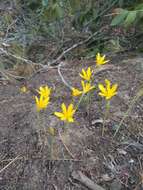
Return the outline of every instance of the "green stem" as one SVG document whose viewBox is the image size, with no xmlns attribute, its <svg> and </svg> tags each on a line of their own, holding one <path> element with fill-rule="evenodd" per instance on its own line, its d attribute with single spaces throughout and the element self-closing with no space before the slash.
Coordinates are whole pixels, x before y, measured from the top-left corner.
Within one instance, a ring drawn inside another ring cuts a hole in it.
<svg viewBox="0 0 143 190">
<path fill-rule="evenodd" d="M 40 144 L 42 144 L 41 135 L 40 133 L 41 129 L 41 125 L 40 116 L 40 112 L 37 112 L 38 126 L 38 136 Z"/>
<path fill-rule="evenodd" d="M 85 94 L 83 93 L 80 98 L 77 104 L 75 109 L 78 110 L 79 107 L 82 101 Z"/>
<path fill-rule="evenodd" d="M 90 114 L 90 110 L 91 98 L 91 93 L 90 91 L 87 95 L 87 99 L 88 97 L 87 101 L 88 105 L 87 110 L 88 108 L 87 112 L 88 110 L 88 117 Z"/>
<path fill-rule="evenodd" d="M 49 146 L 50 144 L 50 158 L 52 161 L 53 157 L 53 147 L 54 141 L 54 137 L 50 135 L 49 139 L 50 138 Z"/>
<path fill-rule="evenodd" d="M 138 99 L 142 96 L 143 96 L 143 88 L 141 89 L 140 89 L 138 93 L 137 93 L 131 102 L 131 103 L 128 109 L 125 113 L 117 128 L 115 132 L 113 137 L 115 137 L 118 132 L 124 121 L 131 111 L 134 105 Z"/>
<path fill-rule="evenodd" d="M 103 122 L 102 135 L 103 136 L 104 136 L 105 128 L 106 119 L 107 119 L 109 113 L 110 107 L 110 102 L 109 99 L 106 103 L 106 108 Z"/>
<path fill-rule="evenodd" d="M 47 146 L 49 144 L 47 138 L 47 131 L 45 125 L 46 127 L 45 121 L 44 114 L 42 115 L 41 113 L 41 117 L 42 121 L 41 121 L 43 129 L 44 135 L 44 142 Z"/>
<path fill-rule="evenodd" d="M 61 135 L 60 131 L 57 132 L 59 133 L 59 137 L 66 151 L 67 151 L 68 154 L 74 159 L 74 156 L 71 151 L 69 149 L 64 141 L 64 139 L 62 138 L 62 135 Z M 63 155 L 64 159 L 66 158 Z M 66 132 L 64 132 L 66 136 Z M 64 154 L 63 154 L 64 155 Z"/>
</svg>

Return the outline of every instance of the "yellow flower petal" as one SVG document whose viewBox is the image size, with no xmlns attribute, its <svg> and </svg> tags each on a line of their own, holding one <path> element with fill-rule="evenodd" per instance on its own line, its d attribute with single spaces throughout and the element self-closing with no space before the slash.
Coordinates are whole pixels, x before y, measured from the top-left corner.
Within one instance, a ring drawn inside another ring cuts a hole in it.
<svg viewBox="0 0 143 190">
<path fill-rule="evenodd" d="M 70 104 L 68 107 L 68 108 L 67 112 L 70 113 L 71 113 L 71 115 L 75 113 L 75 110 L 73 108 L 73 104 Z"/>
<path fill-rule="evenodd" d="M 51 90 L 52 89 L 47 86 L 41 86 L 40 85 L 39 90 L 36 91 L 40 94 L 38 95 L 40 95 L 44 97 L 46 97 L 50 96 Z"/>
<path fill-rule="evenodd" d="M 64 103 L 63 102 L 61 106 L 63 113 L 66 113 L 67 112 L 66 107 Z"/>
<path fill-rule="evenodd" d="M 37 96 L 35 96 L 36 105 L 37 103 L 38 105 L 38 101 L 39 101 Z"/>
<path fill-rule="evenodd" d="M 70 122 L 74 122 L 74 119 L 72 118 L 68 118 L 69 123 Z"/>
<path fill-rule="evenodd" d="M 82 72 L 85 77 L 86 75 L 86 73 L 84 69 L 82 69 Z"/>
<path fill-rule="evenodd" d="M 101 92 L 99 92 L 99 95 L 103 97 L 105 97 L 105 94 Z"/>
<path fill-rule="evenodd" d="M 52 127 L 48 127 L 48 131 L 50 134 L 50 135 L 54 136 L 55 134 L 55 129 Z"/>
<path fill-rule="evenodd" d="M 105 59 L 105 55 L 101 56 L 101 54 L 99 53 L 97 53 L 96 58 L 96 64 L 98 65 L 102 65 L 108 62 L 110 61 Z"/>
<path fill-rule="evenodd" d="M 41 95 L 39 99 L 36 95 L 35 97 L 36 107 L 37 107 L 37 111 L 41 111 L 42 109 L 46 109 L 47 105 L 48 107 L 49 101 L 49 97 L 45 98 L 42 96 Z"/>
<path fill-rule="evenodd" d="M 117 90 L 118 86 L 118 84 L 114 84 L 111 89 L 112 92 L 115 92 Z"/>
<path fill-rule="evenodd" d="M 92 76 L 92 74 L 93 70 L 92 72 L 90 67 L 88 67 L 87 70 L 82 69 L 82 72 L 79 74 L 81 78 L 83 78 L 85 80 L 90 81 L 90 80 Z"/>
<path fill-rule="evenodd" d="M 109 100 L 110 99 L 117 94 L 117 89 L 118 85 L 116 84 L 115 84 L 111 86 L 111 82 L 107 79 L 105 79 L 105 86 L 106 84 L 105 88 L 104 85 L 100 84 L 98 84 L 98 86 L 100 90 L 99 95 L 106 98 L 106 100 Z"/>
<path fill-rule="evenodd" d="M 54 116 L 55 114 L 56 116 L 61 118 L 62 116 L 63 118 L 63 113 L 59 112 L 54 112 Z"/>
<path fill-rule="evenodd" d="M 75 112 L 74 107 L 73 109 L 73 104 L 69 104 L 69 105 L 67 108 L 66 105 L 63 103 L 62 102 L 61 109 L 62 107 L 62 112 L 54 112 L 55 115 L 60 118 L 60 120 L 66 121 L 69 122 L 74 122 L 73 116 Z"/>
<path fill-rule="evenodd" d="M 79 90 L 75 88 L 72 88 L 72 95 L 74 96 L 78 96 L 82 94 L 82 91 Z"/>
<path fill-rule="evenodd" d="M 94 88 L 96 87 L 94 86 L 90 86 L 92 85 L 88 82 L 86 83 L 83 81 L 81 81 L 81 84 L 83 89 L 83 93 L 87 93 L 88 92 Z"/>
<path fill-rule="evenodd" d="M 109 92 L 111 88 L 111 84 L 109 80 L 107 79 L 105 79 L 105 82 L 108 93 Z"/>
<path fill-rule="evenodd" d="M 23 93 L 29 92 L 28 91 L 28 90 L 26 86 L 24 86 L 20 88 L 20 92 Z"/>
<path fill-rule="evenodd" d="M 87 75 L 90 76 L 92 72 L 90 67 L 88 67 L 87 71 Z"/>
<path fill-rule="evenodd" d="M 104 85 L 100 84 L 98 84 L 98 88 L 99 88 L 101 92 L 106 93 L 106 89 L 105 89 Z"/>
</svg>

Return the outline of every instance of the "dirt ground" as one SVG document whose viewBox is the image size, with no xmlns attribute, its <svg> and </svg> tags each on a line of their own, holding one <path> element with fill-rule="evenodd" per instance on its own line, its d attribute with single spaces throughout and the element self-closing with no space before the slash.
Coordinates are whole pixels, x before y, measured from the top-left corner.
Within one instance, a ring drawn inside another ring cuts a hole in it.
<svg viewBox="0 0 143 190">
<path fill-rule="evenodd" d="M 57 68 L 51 68 L 46 71 L 35 74 L 30 80 L 26 81 L 29 91 L 28 93 L 20 93 L 19 89 L 23 82 L 11 82 L 1 81 L 0 88 L 0 190 L 87 190 L 86 184 L 79 181 L 74 175 L 78 172 L 82 172 L 83 175 L 88 177 L 93 182 L 107 190 L 143 190 L 143 97 L 137 101 L 128 117 L 124 121 L 118 134 L 113 138 L 115 130 L 128 108 L 132 99 L 143 85 L 143 58 L 139 55 L 122 56 L 118 55 L 111 58 L 110 64 L 103 66 L 102 70 L 97 72 L 94 83 L 97 86 L 98 82 L 104 82 L 105 77 L 109 79 L 114 83 L 118 83 L 119 87 L 117 96 L 112 99 L 111 104 L 110 114 L 106 123 L 106 131 L 103 138 L 101 135 L 102 125 L 105 109 L 105 101 L 98 96 L 98 87 L 95 91 L 92 97 L 92 101 L 88 110 L 85 105 L 81 105 L 78 112 L 75 115 L 76 122 L 67 127 L 67 132 L 62 137 L 66 145 L 70 151 L 70 153 L 66 150 L 58 135 L 54 136 L 53 153 L 52 161 L 50 157 L 48 145 L 39 144 L 37 131 L 39 126 L 33 96 L 34 96 L 33 89 L 37 88 L 41 85 L 47 84 L 53 89 L 52 94 L 51 101 L 46 111 L 41 114 L 47 130 L 50 126 L 55 128 L 56 132 L 63 125 L 53 114 L 54 111 L 59 111 L 61 102 L 70 103 L 72 100 L 70 89 L 66 86 L 59 75 Z M 70 85 L 76 87 L 80 86 L 80 79 L 78 74 L 82 68 L 90 65 L 93 69 L 95 66 L 94 60 L 74 60 L 72 61 L 66 61 L 61 68 L 61 72 L 66 82 Z M 50 138 L 48 132 L 46 138 Z"/>
</svg>

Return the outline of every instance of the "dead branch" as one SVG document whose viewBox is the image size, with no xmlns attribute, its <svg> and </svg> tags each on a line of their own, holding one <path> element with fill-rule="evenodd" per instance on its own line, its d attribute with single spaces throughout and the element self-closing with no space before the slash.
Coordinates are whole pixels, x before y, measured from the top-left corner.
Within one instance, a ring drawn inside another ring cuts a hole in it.
<svg viewBox="0 0 143 190">
<path fill-rule="evenodd" d="M 88 38 L 83 41 L 79 42 L 80 43 L 75 44 L 69 48 L 65 50 L 61 53 L 62 54 L 58 56 L 57 59 L 54 60 L 49 64 L 53 66 L 57 64 L 65 55 L 66 54 L 72 50 L 88 42 L 94 37 L 101 32 L 104 28 L 102 28 L 98 31 L 97 31 L 88 37 Z"/>
<path fill-rule="evenodd" d="M 60 132 L 57 133 L 59 133 L 59 137 L 66 150 L 73 160 L 74 159 L 75 159 L 74 155 L 73 155 L 65 143 L 62 137 Z"/>
<path fill-rule="evenodd" d="M 106 190 L 100 186 L 99 185 L 95 183 L 81 172 L 82 171 L 73 171 L 71 175 L 73 179 L 74 179 L 78 181 L 87 187 L 92 190 Z"/>
<path fill-rule="evenodd" d="M 72 89 L 72 85 L 71 87 L 68 83 L 64 78 L 61 72 L 61 67 L 63 63 L 62 61 L 58 66 L 58 73 L 62 81 L 65 85 L 66 86 L 71 90 Z"/>
<path fill-rule="evenodd" d="M 15 19 L 7 28 L 5 36 L 5 40 L 7 38 L 9 31 L 12 27 L 15 23 L 16 25 L 16 23 L 18 19 Z"/>
<path fill-rule="evenodd" d="M 17 56 L 7 51 L 2 48 L 0 48 L 0 52 L 1 54 L 5 54 L 6 56 L 10 56 L 14 58 L 22 61 L 23 62 L 28 63 L 26 64 L 40 65 L 42 69 L 43 71 L 43 69 L 47 69 L 47 66 L 53 66 L 57 64 L 58 64 L 58 63 L 65 55 L 66 54 L 72 50 L 86 43 L 99 33 L 102 32 L 100 31 L 104 29 L 103 28 L 101 29 L 98 31 L 97 31 L 90 36 L 86 39 L 84 41 L 78 42 L 80 43 L 75 44 L 69 48 L 62 52 L 62 54 L 57 57 L 58 58 L 52 61 L 47 63 L 47 65 L 44 65 L 40 63 L 36 63 L 32 61 L 19 56 Z"/>
<path fill-rule="evenodd" d="M 28 60 L 22 57 L 18 56 L 15 55 L 7 51 L 2 48 L 0 48 L 0 53 L 2 54 L 6 54 L 4 55 L 9 56 L 22 61 L 23 62 L 28 63 L 26 64 L 40 65 L 41 67 L 45 66 L 39 63 L 36 63 L 30 60 Z"/>
<path fill-rule="evenodd" d="M 22 61 L 23 62 L 27 63 L 28 64 L 39 65 L 42 67 L 40 68 L 47 69 L 47 66 L 53 66 L 57 64 L 58 64 L 58 63 L 65 55 L 66 54 L 72 50 L 88 42 L 89 41 L 103 30 L 105 28 L 102 28 L 98 31 L 97 31 L 91 35 L 86 39 L 83 41 L 78 42 L 80 43 L 75 44 L 69 48 L 62 52 L 62 54 L 57 57 L 58 58 L 52 61 L 47 63 L 47 65 L 44 65 L 40 63 L 36 63 L 32 61 L 19 56 L 17 56 L 9 52 L 2 48 L 0 48 L 0 52 L 1 54 L 5 54 L 6 56 L 10 56 L 14 58 Z"/>
<path fill-rule="evenodd" d="M 18 156 L 15 158 L 10 162 L 3 168 L 0 170 L 0 174 L 1 173 L 5 170 L 13 163 L 20 157 Z"/>
<path fill-rule="evenodd" d="M 71 91 L 73 87 L 67 82 L 61 72 L 61 67 L 62 67 L 64 62 L 60 62 L 60 63 L 57 68 L 58 68 L 58 73 L 62 81 L 65 85 L 66 86 L 67 86 Z M 103 71 L 113 69 L 114 69 L 116 68 L 112 65 L 104 65 L 104 66 L 100 68 L 96 68 L 95 71 L 95 73 L 96 75 Z"/>
</svg>

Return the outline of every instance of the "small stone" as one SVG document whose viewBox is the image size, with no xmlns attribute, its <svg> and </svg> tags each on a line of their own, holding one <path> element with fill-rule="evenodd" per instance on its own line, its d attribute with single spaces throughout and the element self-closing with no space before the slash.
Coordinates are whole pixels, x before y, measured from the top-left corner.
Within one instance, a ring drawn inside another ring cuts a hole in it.
<svg viewBox="0 0 143 190">
<path fill-rule="evenodd" d="M 112 176 L 107 175 L 109 174 L 103 174 L 102 177 L 103 180 L 107 182 L 112 181 L 114 177 Z"/>
<path fill-rule="evenodd" d="M 134 162 L 133 158 L 132 160 L 131 158 L 129 161 L 130 164 L 133 164 Z"/>
<path fill-rule="evenodd" d="M 122 189 L 122 185 L 120 181 L 116 179 L 111 183 L 110 190 L 121 190 Z"/>
<path fill-rule="evenodd" d="M 91 124 L 93 125 L 98 124 L 103 124 L 103 119 L 95 119 L 97 120 L 93 120 Z"/>
<path fill-rule="evenodd" d="M 117 150 L 119 154 L 126 155 L 127 153 L 125 150 L 121 149 L 118 148 Z"/>
</svg>

